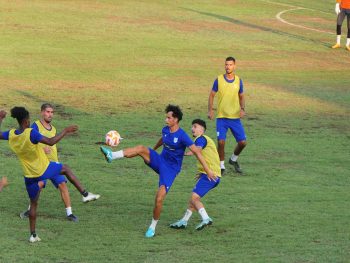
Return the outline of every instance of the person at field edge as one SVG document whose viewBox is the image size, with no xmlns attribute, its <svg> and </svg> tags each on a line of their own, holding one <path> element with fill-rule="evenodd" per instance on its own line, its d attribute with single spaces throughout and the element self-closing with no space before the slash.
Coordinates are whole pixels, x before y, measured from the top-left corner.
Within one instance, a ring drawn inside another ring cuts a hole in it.
<svg viewBox="0 0 350 263">
<path fill-rule="evenodd" d="M 51 138 L 46 137 L 30 127 L 30 121 L 29 112 L 23 107 L 15 107 L 11 109 L 11 116 L 17 120 L 19 125 L 19 129 L 14 129 L 4 132 L 0 132 L 0 140 L 9 140 L 9 145 L 11 149 L 17 156 L 21 163 L 24 174 L 24 179 L 26 188 L 30 201 L 29 219 L 30 231 L 29 243 L 37 242 L 41 240 L 36 233 L 36 212 L 41 189 L 45 187 L 47 179 L 50 179 L 54 185 L 59 185 L 66 182 L 64 175 L 70 180 L 83 196 L 84 202 L 96 199 L 100 197 L 86 191 L 82 186 L 79 181 L 68 166 L 57 162 L 50 162 L 38 142 L 51 146 L 57 143 L 66 135 L 77 131 L 78 127 L 74 125 L 67 127 L 59 134 Z M 6 111 L 0 111 L 0 124 L 6 116 Z"/>
<path fill-rule="evenodd" d="M 218 96 L 218 101 L 216 122 L 216 126 L 218 145 L 218 151 L 220 159 L 220 165 L 222 173 L 223 174 L 225 170 L 225 143 L 227 130 L 230 129 L 237 142 L 237 144 L 232 155 L 229 160 L 229 163 L 234 166 L 235 171 L 242 174 L 242 170 L 239 165 L 237 160 L 239 155 L 246 146 L 246 136 L 241 120 L 245 115 L 245 101 L 243 89 L 243 81 L 235 74 L 236 64 L 236 60 L 232 57 L 227 57 L 225 61 L 225 69 L 226 73 L 218 76 L 214 83 L 208 99 L 208 118 L 213 121 L 214 115 L 213 104 L 216 93 Z"/>
<path fill-rule="evenodd" d="M 208 215 L 201 200 L 208 192 L 216 187 L 220 182 L 221 172 L 220 165 L 220 161 L 219 156 L 215 144 L 211 138 L 204 134 L 206 129 L 206 122 L 200 119 L 196 119 L 192 121 L 192 133 L 195 138 L 195 145 L 201 152 L 206 162 L 211 170 L 217 175 L 216 179 L 212 181 L 208 179 L 207 175 L 200 162 L 197 163 L 198 168 L 197 183 L 193 189 L 191 197 L 188 203 L 188 207 L 182 219 L 170 225 L 171 228 L 179 229 L 186 228 L 189 220 L 192 215 L 193 211 L 198 211 L 202 219 L 202 222 L 196 226 L 196 230 L 200 230 L 207 226 L 212 224 L 213 221 Z M 190 152 L 185 155 L 192 155 L 192 152 Z"/>
<path fill-rule="evenodd" d="M 202 165 L 207 175 L 209 180 L 215 180 L 217 176 L 210 169 L 200 151 L 194 144 L 190 137 L 186 133 L 183 129 L 180 128 L 179 123 L 182 119 L 183 114 L 180 108 L 174 105 L 168 105 L 165 110 L 166 116 L 166 125 L 162 130 L 162 136 L 153 148 L 153 149 L 140 145 L 132 148 L 128 148 L 115 152 L 113 152 L 108 148 L 101 146 L 100 148 L 108 163 L 115 159 L 119 159 L 124 157 L 129 158 L 140 156 L 148 166 L 154 170 L 159 176 L 158 190 L 156 194 L 152 220 L 151 224 L 145 234 L 145 237 L 150 238 L 155 237 L 155 229 L 160 217 L 163 202 L 175 179 L 181 170 L 182 162 L 186 147 L 188 147 L 194 154 Z M 161 146 L 164 146 L 160 155 L 155 151 Z"/>
<path fill-rule="evenodd" d="M 7 186 L 8 185 L 7 176 L 6 178 L 5 176 L 1 178 L 0 181 L 0 193 L 3 189 L 3 188 Z"/>
<path fill-rule="evenodd" d="M 51 123 L 53 118 L 54 112 L 54 106 L 48 103 L 41 104 L 41 119 L 36 121 L 30 126 L 35 130 L 46 137 L 51 138 L 56 136 L 56 129 Z M 59 185 L 53 185 L 59 189 L 61 196 L 63 203 L 64 201 L 67 219 L 74 222 L 78 222 L 78 218 L 73 214 L 72 210 L 70 197 L 68 189 L 66 182 Z M 50 162 L 59 162 L 58 158 L 57 149 L 57 145 L 50 146 L 45 144 L 39 143 L 48 158 Z M 29 217 L 30 205 L 27 210 L 19 214 L 22 219 Z M 94 196 L 98 198 L 98 195 Z M 94 201 L 92 199 L 88 201 Z"/>
<path fill-rule="evenodd" d="M 337 15 L 337 22 L 336 33 L 337 35 L 336 40 L 336 44 L 331 47 L 334 49 L 339 48 L 341 47 L 340 43 L 341 39 L 341 30 L 344 19 L 347 17 L 347 30 L 348 28 L 347 35 L 346 48 L 349 52 L 350 50 L 350 0 L 336 0 L 335 11 Z"/>
</svg>

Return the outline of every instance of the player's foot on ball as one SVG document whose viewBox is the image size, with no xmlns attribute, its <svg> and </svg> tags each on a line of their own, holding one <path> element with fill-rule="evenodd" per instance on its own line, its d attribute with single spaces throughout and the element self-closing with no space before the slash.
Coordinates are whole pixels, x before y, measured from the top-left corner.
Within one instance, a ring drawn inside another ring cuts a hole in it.
<svg viewBox="0 0 350 263">
<path fill-rule="evenodd" d="M 234 168 L 236 172 L 242 174 L 240 173 L 244 173 L 243 172 L 239 165 L 237 161 L 233 161 L 230 159 L 229 158 L 229 163 L 234 166 Z"/>
<path fill-rule="evenodd" d="M 19 215 L 21 219 L 29 218 L 29 210 L 27 210 L 25 211 L 20 213 L 20 215 Z"/>
<path fill-rule="evenodd" d="M 82 201 L 85 203 L 92 201 L 94 201 L 100 198 L 100 195 L 91 193 L 89 192 L 87 196 L 85 198 L 83 195 Z"/>
<path fill-rule="evenodd" d="M 71 215 L 67 216 L 67 220 L 74 222 L 78 222 L 78 218 L 73 214 L 69 214 Z"/>
<path fill-rule="evenodd" d="M 335 49 L 340 48 L 340 44 L 336 44 L 332 46 L 332 49 Z"/>
<path fill-rule="evenodd" d="M 145 234 L 145 237 L 150 238 L 154 237 L 155 235 L 155 230 L 150 227 L 149 227 Z"/>
<path fill-rule="evenodd" d="M 196 230 L 201 230 L 205 227 L 211 225 L 212 225 L 213 222 L 211 218 L 207 218 L 209 219 L 204 220 L 199 224 L 196 226 Z"/>
<path fill-rule="evenodd" d="M 350 45 L 345 47 L 347 48 L 346 49 L 349 51 L 350 51 Z"/>
<path fill-rule="evenodd" d="M 172 224 L 170 224 L 170 227 L 176 229 L 183 229 L 187 227 L 187 221 L 181 220 L 178 221 Z"/>
<path fill-rule="evenodd" d="M 29 239 L 29 242 L 32 243 L 38 242 L 42 240 L 37 236 L 39 235 L 31 235 Z"/>
<path fill-rule="evenodd" d="M 101 146 L 100 145 L 100 149 L 103 154 L 105 158 L 108 163 L 111 163 L 113 159 L 112 158 L 112 151 L 109 149 L 105 147 Z"/>
</svg>

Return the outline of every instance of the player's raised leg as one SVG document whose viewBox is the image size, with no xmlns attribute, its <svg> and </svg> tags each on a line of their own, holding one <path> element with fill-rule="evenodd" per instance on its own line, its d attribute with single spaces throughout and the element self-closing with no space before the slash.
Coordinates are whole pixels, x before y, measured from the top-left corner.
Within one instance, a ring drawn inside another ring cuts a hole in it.
<svg viewBox="0 0 350 263">
<path fill-rule="evenodd" d="M 139 156 L 144 159 L 145 162 L 148 163 L 150 162 L 150 149 L 142 145 L 141 145 L 136 146 L 131 148 L 128 148 L 114 152 L 108 148 L 103 146 L 99 147 L 104 156 L 107 162 L 112 162 L 112 160 L 124 158 L 132 158 L 138 156 Z"/>
<path fill-rule="evenodd" d="M 92 192 L 87 192 L 86 190 L 81 184 L 79 180 L 74 174 L 70 168 L 66 165 L 62 165 L 61 175 L 62 174 L 64 174 L 66 177 L 75 187 L 81 194 L 83 196 L 82 201 L 85 203 L 96 200 L 100 198 L 100 195 L 91 193 Z"/>
</svg>

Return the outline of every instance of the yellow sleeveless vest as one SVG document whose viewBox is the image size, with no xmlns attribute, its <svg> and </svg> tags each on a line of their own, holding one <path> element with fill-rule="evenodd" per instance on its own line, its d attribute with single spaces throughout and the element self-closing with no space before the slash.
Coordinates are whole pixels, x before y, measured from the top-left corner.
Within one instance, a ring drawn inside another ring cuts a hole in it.
<svg viewBox="0 0 350 263">
<path fill-rule="evenodd" d="M 218 77 L 218 93 L 217 91 L 218 99 L 218 103 L 217 118 L 225 118 L 236 119 L 240 118 L 240 112 L 239 95 L 240 83 L 240 79 L 236 74 L 233 83 L 228 83 L 225 79 L 223 74 Z"/>
<path fill-rule="evenodd" d="M 39 131 L 39 133 L 46 137 L 51 138 L 55 136 L 56 134 L 56 129 L 52 124 L 51 126 L 51 130 L 47 130 L 40 121 L 41 120 L 36 120 L 35 123 L 38 127 Z M 57 147 L 56 145 L 50 146 L 40 143 L 39 144 L 42 148 L 47 147 L 49 147 L 51 150 L 52 151 L 48 154 L 46 154 L 49 160 L 50 161 L 54 162 L 58 162 L 58 158 Z"/>
<path fill-rule="evenodd" d="M 40 177 L 46 170 L 49 164 L 49 161 L 41 147 L 37 144 L 33 144 L 30 140 L 30 134 L 33 128 L 27 128 L 21 134 L 17 135 L 15 133 L 15 129 L 10 130 L 9 137 L 9 145 L 11 149 L 15 152 L 21 163 L 23 168 L 24 176 L 28 178 L 33 178 Z"/>
<path fill-rule="evenodd" d="M 201 135 L 206 138 L 207 142 L 206 148 L 202 149 L 202 154 L 210 170 L 212 170 L 217 176 L 221 177 L 221 172 L 219 155 L 215 144 L 211 138 L 205 135 Z M 197 162 L 198 172 L 206 174 L 206 173 L 201 164 L 198 160 Z M 195 138 L 196 141 L 200 136 Z"/>
</svg>

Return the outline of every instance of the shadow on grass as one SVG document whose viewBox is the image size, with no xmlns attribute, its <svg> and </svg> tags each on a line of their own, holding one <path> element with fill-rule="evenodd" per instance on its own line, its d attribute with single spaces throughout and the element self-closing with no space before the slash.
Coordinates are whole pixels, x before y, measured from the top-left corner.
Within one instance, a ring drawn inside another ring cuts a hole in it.
<svg viewBox="0 0 350 263">
<path fill-rule="evenodd" d="M 51 103 L 55 108 L 55 113 L 59 115 L 62 119 L 69 120 L 71 120 L 73 115 L 83 115 L 88 116 L 89 114 L 85 112 L 77 110 L 77 109 L 64 106 L 64 105 L 57 103 L 50 99 L 51 100 L 43 100 L 40 98 L 28 92 L 20 90 L 16 90 L 16 92 L 25 97 L 26 97 L 39 104 L 38 108 L 44 103 Z"/>
<path fill-rule="evenodd" d="M 327 47 L 328 48 L 329 48 L 329 44 L 318 40 L 315 40 L 311 38 L 303 37 L 305 36 L 296 35 L 283 31 L 263 26 L 246 22 L 226 16 L 218 14 L 216 14 L 208 12 L 200 11 L 188 8 L 182 8 L 182 9 L 200 14 L 212 17 L 234 24 L 251 28 L 279 35 L 280 36 L 285 36 L 291 38 L 297 39 L 303 41 L 310 42 Z"/>
</svg>

